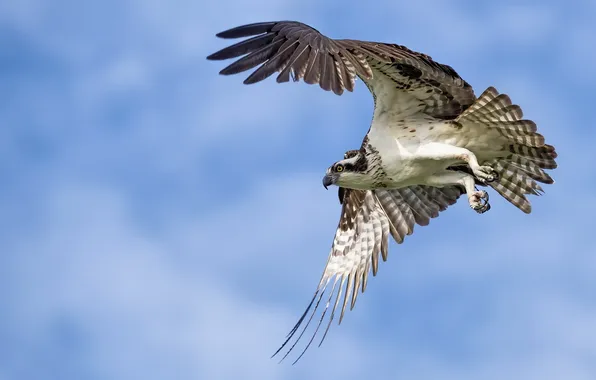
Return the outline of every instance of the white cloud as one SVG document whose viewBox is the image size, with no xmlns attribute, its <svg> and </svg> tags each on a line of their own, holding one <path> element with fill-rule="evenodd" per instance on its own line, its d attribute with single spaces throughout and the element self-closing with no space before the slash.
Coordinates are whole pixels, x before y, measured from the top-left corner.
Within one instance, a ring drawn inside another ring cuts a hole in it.
<svg viewBox="0 0 596 380">
<path fill-rule="evenodd" d="M 463 224 L 473 222 L 469 209 L 457 206 L 430 226 L 419 230 L 403 246 L 392 245 L 390 258 L 341 327 L 335 326 L 322 349 L 313 349 L 296 368 L 268 359 L 298 315 L 321 272 L 339 205 L 334 194 L 323 192 L 307 173 L 304 177 L 266 180 L 216 212 L 203 215 L 199 221 L 173 218 L 167 231 L 149 231 L 137 222 L 126 198 L 108 188 L 88 187 L 80 183 L 59 183 L 47 190 L 41 225 L 33 226 L 13 252 L 13 270 L 6 285 L 20 297 L 11 298 L 5 327 L 23 329 L 20 353 L 36 355 L 33 348 L 42 344 L 56 352 L 64 349 L 55 337 L 56 324 L 65 319 L 85 343 L 82 362 L 92 373 L 115 379 L 141 375 L 147 378 L 162 378 L 175 372 L 177 377 L 226 378 L 245 376 L 264 378 L 294 378 L 330 374 L 353 378 L 372 371 L 380 378 L 396 375 L 424 378 L 492 379 L 521 374 L 528 378 L 556 378 L 564 373 L 579 379 L 588 378 L 589 366 L 583 357 L 593 351 L 593 339 L 584 333 L 592 330 L 595 310 L 565 290 L 557 273 L 564 267 L 572 274 L 591 278 L 591 270 L 578 272 L 572 263 L 587 263 L 588 251 L 581 258 L 565 250 L 581 251 L 580 232 L 571 228 L 553 230 L 547 219 L 534 226 L 498 225 L 503 218 L 483 218 L 481 232 L 469 237 L 463 228 L 444 243 L 425 243 L 453 220 Z M 458 326 L 474 320 L 475 329 L 462 329 L 459 347 L 479 347 L 472 365 L 449 361 L 448 349 L 422 347 L 416 340 L 429 338 L 423 331 L 402 334 L 397 326 L 425 322 L 414 314 L 418 307 L 407 298 L 426 299 L 455 281 L 473 288 L 490 289 L 484 308 L 490 305 L 488 318 L 485 310 L 474 310 L 466 292 L 453 292 L 442 295 L 453 303 L 421 306 L 439 313 L 428 316 L 426 322 L 443 335 L 441 327 Z M 491 231 L 496 231 L 507 240 L 497 240 Z M 545 369 L 542 357 L 552 358 Z M 468 244 L 479 249 L 462 249 Z M 466 309 L 476 315 L 465 316 Z M 346 363 L 345 358 L 359 358 Z"/>
<path fill-rule="evenodd" d="M 137 227 L 124 198 L 108 189 L 90 188 L 80 184 L 59 184 L 49 190 L 41 218 L 43 224 L 28 232 L 30 240 L 21 242 L 13 253 L 17 258 L 7 285 L 21 296 L 10 300 L 10 312 L 5 317 L 9 328 L 18 328 L 28 332 L 23 340 L 25 355 L 35 355 L 34 348 L 46 341 L 53 350 L 62 350 L 61 343 L 53 338 L 56 322 L 64 319 L 79 331 L 89 351 L 85 361 L 95 374 L 115 379 L 141 375 L 146 378 L 161 378 L 171 371 L 180 371 L 180 378 L 229 378 L 241 375 L 266 379 L 291 375 L 291 366 L 278 366 L 269 356 L 280 343 L 298 313 L 260 298 L 254 299 L 238 285 L 251 287 L 251 278 L 282 280 L 274 271 L 284 266 L 273 259 L 298 253 L 321 258 L 316 262 L 321 271 L 327 251 L 309 252 L 305 249 L 312 246 L 309 237 L 326 218 L 318 219 L 318 224 L 306 223 L 316 202 L 307 208 L 273 199 L 271 195 L 287 197 L 297 200 L 305 196 L 303 181 L 295 180 L 262 184 L 265 194 L 213 218 L 207 217 L 202 226 L 178 226 L 195 243 L 189 246 L 151 235 Z M 338 361 L 342 355 L 362 355 L 348 338 L 340 338 L 326 347 Z M 292 239 L 285 239 L 290 232 L 298 233 L 292 224 L 282 224 L 289 214 L 294 214 L 293 223 L 298 228 L 307 228 Z M 236 220 L 238 229 L 246 226 L 252 229 L 238 236 L 229 220 Z M 282 216 L 269 209 L 271 202 L 281 205 Z M 290 268 L 293 276 L 300 274 L 295 265 Z M 260 218 L 250 224 L 256 212 Z M 25 368 L 12 368 L 17 374 Z M 325 371 L 318 363 L 314 369 Z"/>
</svg>

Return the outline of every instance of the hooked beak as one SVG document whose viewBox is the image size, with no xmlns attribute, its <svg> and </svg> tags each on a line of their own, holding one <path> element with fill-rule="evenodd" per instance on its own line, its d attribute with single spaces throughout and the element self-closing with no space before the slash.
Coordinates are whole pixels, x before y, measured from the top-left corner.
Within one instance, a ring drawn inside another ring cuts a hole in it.
<svg viewBox="0 0 596 380">
<path fill-rule="evenodd" d="M 330 185 L 334 184 L 334 178 L 330 175 L 328 174 L 324 176 L 322 181 L 323 185 L 325 188 L 326 190 Z"/>
</svg>

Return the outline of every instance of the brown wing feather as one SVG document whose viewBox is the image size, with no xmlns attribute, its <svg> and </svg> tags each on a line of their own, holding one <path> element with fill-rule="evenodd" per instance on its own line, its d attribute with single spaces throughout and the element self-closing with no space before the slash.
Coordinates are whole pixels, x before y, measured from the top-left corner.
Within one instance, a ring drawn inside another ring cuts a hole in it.
<svg viewBox="0 0 596 380">
<path fill-rule="evenodd" d="M 450 118 L 460 113 L 474 101 L 475 96 L 471 87 L 456 72 L 452 67 L 434 61 L 430 56 L 413 51 L 401 45 L 345 39 L 335 40 L 325 36 L 315 29 L 303 23 L 292 21 L 258 23 L 240 26 L 217 34 L 221 38 L 253 37 L 220 50 L 206 58 L 213 60 L 222 60 L 244 56 L 219 72 L 224 75 L 236 74 L 260 66 L 243 83 L 250 84 L 261 81 L 279 71 L 277 82 L 288 82 L 291 74 L 295 81 L 302 79 L 308 84 L 318 84 L 323 89 L 341 95 L 344 90 L 353 91 L 356 75 L 366 82 L 376 75 L 386 75 L 398 82 L 398 89 L 408 93 L 414 98 L 424 100 L 429 104 L 422 111 L 434 116 Z M 429 88 L 433 94 L 429 97 Z"/>
<path fill-rule="evenodd" d="M 329 309 L 330 313 L 320 345 L 323 341 L 335 316 L 336 311 L 340 311 L 339 322 L 340 324 L 347 308 L 353 309 L 359 292 L 364 292 L 371 268 L 373 275 L 377 274 L 380 253 L 383 260 L 387 260 L 389 235 L 392 235 L 397 242 L 401 243 L 406 235 L 411 234 L 417 221 L 428 225 L 426 218 L 433 218 L 457 200 L 463 190 L 456 187 L 437 188 L 425 186 L 413 186 L 405 189 L 382 190 L 366 191 L 341 188 L 339 193 L 342 206 L 341 216 L 325 269 L 315 293 L 306 310 L 289 334 L 285 342 L 274 355 L 278 354 L 293 338 L 296 338 L 282 359 L 290 353 L 304 334 L 315 315 L 322 300 L 325 305 L 314 330 L 297 362 L 313 341 L 321 326 Z M 416 219 L 416 215 L 424 215 L 422 219 Z M 303 323 L 303 328 L 297 333 Z"/>
<path fill-rule="evenodd" d="M 318 83 L 324 90 L 331 90 L 337 94 L 342 94 L 344 89 L 352 90 L 356 74 L 365 79 L 372 75 L 370 68 L 366 62 L 360 62 L 343 46 L 338 44 L 333 40 L 321 34 L 315 29 L 302 23 L 290 21 L 251 24 L 237 27 L 217 34 L 220 38 L 234 38 L 256 36 L 223 49 L 209 56 L 209 60 L 222 60 L 247 55 L 223 69 L 220 73 L 226 75 L 239 73 L 261 65 L 255 72 L 245 80 L 246 84 L 255 83 L 263 80 L 276 72 L 281 72 L 277 78 L 278 82 L 289 82 L 289 73 L 293 73 L 295 81 L 303 77 L 305 82 L 312 84 Z"/>
</svg>

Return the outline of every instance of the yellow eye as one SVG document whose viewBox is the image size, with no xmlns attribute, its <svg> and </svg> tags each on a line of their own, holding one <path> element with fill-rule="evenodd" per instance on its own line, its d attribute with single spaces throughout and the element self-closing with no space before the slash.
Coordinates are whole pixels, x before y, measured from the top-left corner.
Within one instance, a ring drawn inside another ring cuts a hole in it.
<svg viewBox="0 0 596 380">
<path fill-rule="evenodd" d="M 341 165 L 337 165 L 335 168 L 335 171 L 338 172 L 342 172 L 344 169 L 343 165 L 339 164 Z"/>
</svg>

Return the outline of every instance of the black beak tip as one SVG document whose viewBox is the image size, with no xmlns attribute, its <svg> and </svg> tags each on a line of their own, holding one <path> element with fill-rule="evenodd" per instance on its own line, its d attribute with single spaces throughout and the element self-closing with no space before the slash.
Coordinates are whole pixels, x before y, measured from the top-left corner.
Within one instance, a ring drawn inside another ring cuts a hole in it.
<svg viewBox="0 0 596 380">
<path fill-rule="evenodd" d="M 333 184 L 333 180 L 332 179 L 329 175 L 325 175 L 323 178 L 322 183 L 325 189 L 328 189 L 328 186 L 331 186 Z"/>
</svg>

